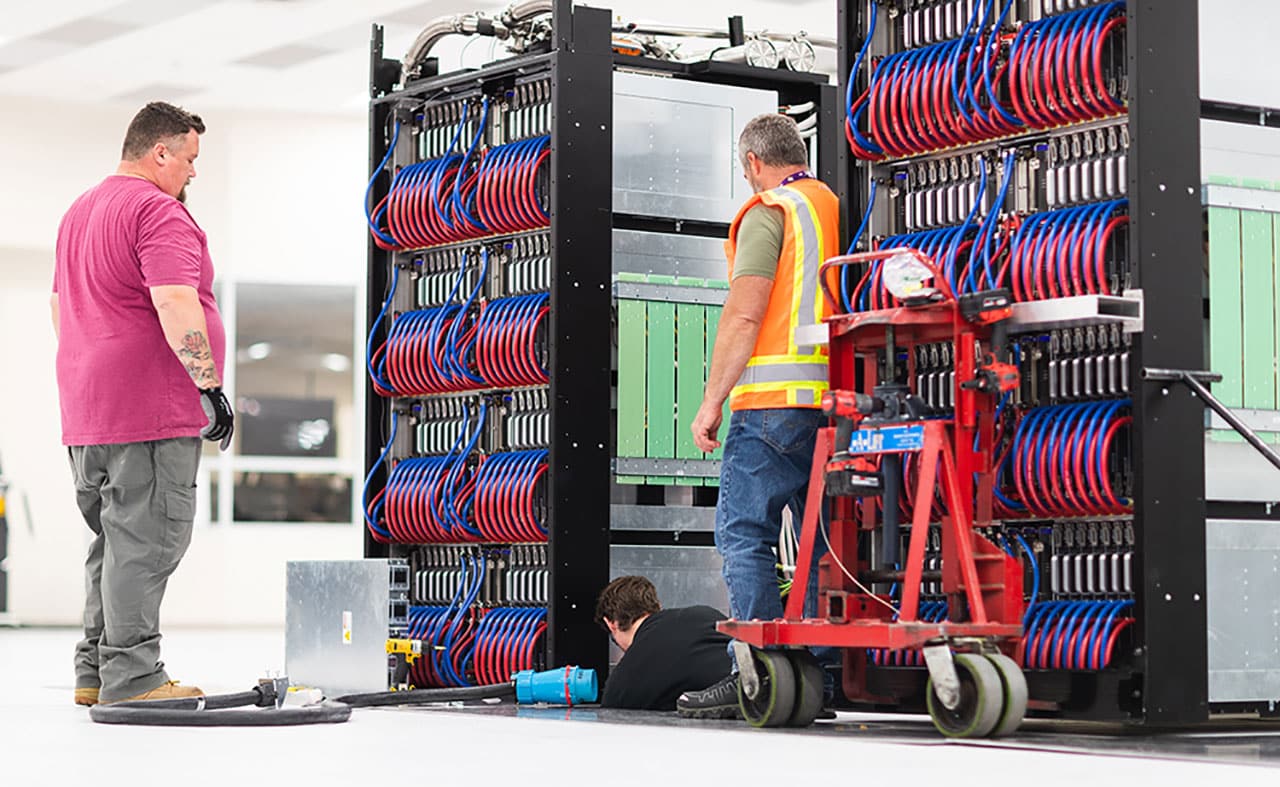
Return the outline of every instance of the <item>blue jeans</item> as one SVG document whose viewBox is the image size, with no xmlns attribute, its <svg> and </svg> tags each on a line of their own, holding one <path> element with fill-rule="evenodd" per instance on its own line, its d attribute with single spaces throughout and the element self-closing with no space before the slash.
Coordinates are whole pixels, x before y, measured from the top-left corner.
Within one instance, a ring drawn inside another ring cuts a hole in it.
<svg viewBox="0 0 1280 787">
<path fill-rule="evenodd" d="M 828 422 L 819 410 L 799 408 L 734 411 L 725 440 L 715 524 L 715 541 L 722 558 L 732 617 L 738 620 L 772 620 L 784 616 L 776 572 L 777 557 L 774 551 L 780 536 L 783 507 L 790 507 L 797 536 L 801 526 L 817 431 Z M 816 615 L 816 558 L 826 550 L 821 538 L 817 540 L 804 611 L 807 618 Z"/>
</svg>

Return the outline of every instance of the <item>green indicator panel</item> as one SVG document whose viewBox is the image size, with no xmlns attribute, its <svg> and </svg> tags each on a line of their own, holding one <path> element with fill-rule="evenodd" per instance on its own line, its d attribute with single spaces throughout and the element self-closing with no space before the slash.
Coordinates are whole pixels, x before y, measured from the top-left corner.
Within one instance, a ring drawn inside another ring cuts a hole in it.
<svg viewBox="0 0 1280 787">
<path fill-rule="evenodd" d="M 648 399 L 646 457 L 653 459 L 675 459 L 676 353 L 676 304 L 664 302 L 650 301 L 648 305 L 647 363 L 648 375 Z M 648 483 L 656 485 L 674 485 L 674 477 L 654 476 L 648 478 Z M 675 284 L 675 277 L 649 276 L 651 284 Z"/>
<path fill-rule="evenodd" d="M 647 392 L 646 337 L 646 323 L 647 303 L 634 300 L 619 300 L 617 304 L 618 336 L 617 420 L 617 456 L 622 457 L 645 457 L 645 425 Z M 643 477 L 618 476 L 617 482 L 635 484 L 645 483 Z M 619 280 L 643 281 L 644 277 L 624 275 L 619 275 Z"/>
<path fill-rule="evenodd" d="M 1214 392 L 1223 403 L 1230 407 L 1241 407 L 1244 402 L 1242 276 L 1243 267 L 1241 231 L 1241 211 L 1233 209 L 1210 207 L 1208 211 L 1210 239 L 1210 360 L 1213 370 L 1223 375 L 1223 381 L 1214 385 Z"/>
<path fill-rule="evenodd" d="M 1273 216 L 1268 213 L 1246 211 L 1240 213 L 1240 241 L 1242 265 L 1242 285 L 1243 405 L 1247 408 L 1271 410 L 1276 408 L 1276 363 L 1275 295 Z"/>
</svg>

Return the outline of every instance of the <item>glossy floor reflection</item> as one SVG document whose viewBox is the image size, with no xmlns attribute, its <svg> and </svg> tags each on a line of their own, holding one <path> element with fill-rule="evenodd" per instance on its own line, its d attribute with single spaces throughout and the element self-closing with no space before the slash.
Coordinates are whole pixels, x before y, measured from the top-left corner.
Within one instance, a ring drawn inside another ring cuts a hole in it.
<svg viewBox="0 0 1280 787">
<path fill-rule="evenodd" d="M 410 781 L 434 784 L 619 785 L 678 787 L 747 779 L 751 785 L 843 780 L 854 784 L 936 784 L 1012 778 L 1035 787 L 1095 785 L 1276 785 L 1280 735 L 1250 729 L 1176 736 L 1100 735 L 1096 729 L 1046 730 L 1038 723 L 1010 741 L 955 745 L 944 742 L 924 719 L 846 714 L 805 731 L 754 730 L 741 723 L 685 722 L 670 714 L 504 706 L 356 710 L 346 724 L 283 728 L 218 728 L 214 729 L 119 727 L 92 724 L 85 710 L 72 705 L 71 653 L 78 634 L 68 629 L 0 629 L 0 785 L 36 786 L 92 783 L 95 787 L 167 785 L 363 785 Z M 177 630 L 166 632 L 163 654 L 173 676 L 215 693 L 242 692 L 267 671 L 283 668 L 284 637 L 279 630 Z"/>
</svg>

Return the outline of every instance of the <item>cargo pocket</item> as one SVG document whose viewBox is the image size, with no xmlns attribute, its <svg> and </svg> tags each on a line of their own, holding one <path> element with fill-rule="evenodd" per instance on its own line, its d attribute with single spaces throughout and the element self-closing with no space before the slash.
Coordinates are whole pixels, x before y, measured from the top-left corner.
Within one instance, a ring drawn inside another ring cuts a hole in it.
<svg viewBox="0 0 1280 787">
<path fill-rule="evenodd" d="M 195 487 L 184 489 L 170 489 L 165 494 L 165 513 L 167 518 L 171 520 L 190 522 L 194 518 L 195 510 Z"/>
<path fill-rule="evenodd" d="M 174 570 L 190 545 L 195 511 L 195 487 L 166 489 L 163 495 L 163 506 L 165 515 L 163 540 L 161 549 L 159 571 L 165 577 Z"/>
</svg>

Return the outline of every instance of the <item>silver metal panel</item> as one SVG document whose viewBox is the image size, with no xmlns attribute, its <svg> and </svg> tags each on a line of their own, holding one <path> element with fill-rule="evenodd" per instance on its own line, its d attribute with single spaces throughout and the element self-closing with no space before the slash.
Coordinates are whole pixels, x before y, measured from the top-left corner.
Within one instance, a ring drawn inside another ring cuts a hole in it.
<svg viewBox="0 0 1280 787">
<path fill-rule="evenodd" d="M 720 473 L 720 460 L 665 459 L 621 458 L 613 459 L 613 473 L 620 475 L 652 475 L 686 477 L 700 477 L 705 478 L 718 477 Z"/>
<path fill-rule="evenodd" d="M 723 281 L 727 279 L 727 266 L 722 239 L 697 236 L 622 230 L 614 230 L 612 234 L 613 260 L 613 273 L 628 273 L 691 277 Z"/>
<path fill-rule="evenodd" d="M 614 504 L 610 506 L 610 523 L 612 529 L 631 530 L 696 531 L 710 532 L 714 530 L 715 509 L 711 507 L 701 507 L 674 505 L 653 506 Z"/>
<path fill-rule="evenodd" d="M 722 560 L 714 547 L 637 546 L 615 545 L 610 548 L 610 577 L 615 578 L 627 575 L 638 575 L 646 577 L 655 585 L 663 607 L 679 607 L 703 604 L 728 612 L 727 590 L 721 574 Z"/>
<path fill-rule="evenodd" d="M 1280 180 L 1280 130 L 1270 127 L 1252 126 L 1216 121 L 1201 121 L 1202 144 L 1201 167 L 1204 182 L 1212 182 L 1216 177 L 1274 183 Z M 1256 104 L 1275 106 L 1266 102 L 1245 102 Z M 1201 92 L 1206 98 L 1214 94 Z"/>
<path fill-rule="evenodd" d="M 1280 192 L 1275 191 L 1214 184 L 1202 186 L 1202 201 L 1207 206 L 1213 206 L 1263 212 L 1280 213 Z"/>
<path fill-rule="evenodd" d="M 1280 700 L 1280 526 L 1272 522 L 1210 520 L 1206 522 L 1208 617 L 1209 702 L 1240 702 Z"/>
<path fill-rule="evenodd" d="M 1206 435 L 1205 451 L 1206 469 L 1206 499 L 1213 500 L 1272 502 L 1280 503 L 1280 473 L 1251 446 L 1243 442 L 1225 442 Z"/>
<path fill-rule="evenodd" d="M 1280 85 L 1274 78 L 1274 25 L 1276 6 L 1273 0 L 1200 0 L 1199 26 L 1200 40 L 1200 95 L 1210 99 L 1262 106 L 1280 106 Z"/>
<path fill-rule="evenodd" d="M 1125 332 L 1141 332 L 1143 328 L 1143 299 L 1141 290 L 1130 290 L 1119 296 L 1088 295 L 1013 304 L 1012 328 L 1016 330 L 1044 330 L 1120 322 Z"/>
<path fill-rule="evenodd" d="M 615 298 L 625 300 L 661 301 L 663 302 L 723 306 L 728 294 L 728 289 L 671 285 L 659 285 L 635 282 L 618 282 L 613 285 L 613 294 Z"/>
<path fill-rule="evenodd" d="M 355 692 L 385 691 L 388 687 L 386 644 L 389 629 L 390 581 L 390 561 L 383 559 L 344 561 L 291 561 L 287 562 L 286 615 L 286 671 L 293 684 L 322 688 L 329 697 Z"/>
<path fill-rule="evenodd" d="M 1280 411 L 1245 408 L 1232 408 L 1231 412 L 1248 426 L 1257 432 L 1270 433 L 1280 432 Z M 1211 422 L 1211 428 L 1221 430 L 1230 430 L 1234 428 L 1218 415 L 1210 411 Z"/>
<path fill-rule="evenodd" d="M 774 92 L 620 72 L 615 72 L 613 84 L 613 210 L 624 213 L 729 222 L 751 192 L 740 173 L 736 155 L 737 140 L 746 123 L 754 116 L 777 111 L 778 99 Z"/>
</svg>

